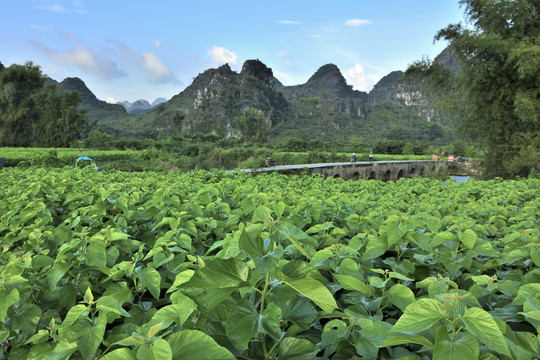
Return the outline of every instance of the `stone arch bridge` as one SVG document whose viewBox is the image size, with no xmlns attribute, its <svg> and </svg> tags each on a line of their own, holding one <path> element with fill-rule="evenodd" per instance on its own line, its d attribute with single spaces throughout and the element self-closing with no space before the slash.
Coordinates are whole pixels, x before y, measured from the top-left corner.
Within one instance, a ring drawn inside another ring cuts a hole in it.
<svg viewBox="0 0 540 360">
<path fill-rule="evenodd" d="M 327 177 L 341 178 L 346 180 L 355 179 L 370 179 L 386 181 L 395 181 L 401 178 L 407 178 L 417 176 L 421 176 L 429 172 L 436 172 L 443 168 L 448 168 L 450 164 L 446 161 L 419 160 L 415 161 L 391 161 L 363 162 L 349 163 L 351 162 L 292 165 L 279 166 L 263 168 L 255 170 L 247 169 L 240 171 L 247 172 L 254 172 L 258 173 L 274 171 L 287 174 L 296 174 L 307 171 L 313 174 L 321 174 Z"/>
</svg>

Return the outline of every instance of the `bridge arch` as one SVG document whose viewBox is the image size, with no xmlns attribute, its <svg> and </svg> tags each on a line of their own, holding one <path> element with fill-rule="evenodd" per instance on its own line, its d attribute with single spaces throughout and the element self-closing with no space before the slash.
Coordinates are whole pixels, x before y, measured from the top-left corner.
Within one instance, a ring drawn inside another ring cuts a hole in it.
<svg viewBox="0 0 540 360">
<path fill-rule="evenodd" d="M 376 171 L 371 171 L 369 176 L 368 180 L 377 180 L 379 179 L 378 175 Z"/>
<path fill-rule="evenodd" d="M 382 179 L 384 182 L 391 181 L 392 179 L 392 172 L 391 170 L 387 170 L 384 174 Z"/>
<path fill-rule="evenodd" d="M 416 177 L 417 175 L 417 169 L 415 168 L 411 168 L 409 176 L 412 177 Z"/>
<path fill-rule="evenodd" d="M 397 175 L 396 180 L 400 179 L 405 177 L 405 173 L 404 169 L 400 169 Z"/>
<path fill-rule="evenodd" d="M 355 172 L 354 174 L 353 172 L 352 178 L 355 180 L 357 180 L 361 178 L 361 176 L 359 172 Z"/>
</svg>

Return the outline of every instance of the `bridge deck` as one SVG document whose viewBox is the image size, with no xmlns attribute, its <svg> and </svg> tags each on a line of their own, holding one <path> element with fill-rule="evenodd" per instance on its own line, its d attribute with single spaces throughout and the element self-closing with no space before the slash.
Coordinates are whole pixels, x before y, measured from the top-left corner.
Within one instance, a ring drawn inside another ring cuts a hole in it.
<svg viewBox="0 0 540 360">
<path fill-rule="evenodd" d="M 323 168 L 330 168 L 338 166 L 360 166 L 362 167 L 378 165 L 385 165 L 404 164 L 417 163 L 436 162 L 429 160 L 396 160 L 394 161 L 384 161 L 362 162 L 350 163 L 352 162 L 326 163 L 303 164 L 291 165 L 278 165 L 271 167 L 262 167 L 254 170 L 252 169 L 247 169 L 231 170 L 228 172 L 244 172 L 248 173 L 253 172 L 258 172 L 294 170 L 300 170 L 306 168 L 310 169 Z"/>
<path fill-rule="evenodd" d="M 287 165 L 280 165 L 272 167 L 263 167 L 256 169 L 248 169 L 234 170 L 228 171 L 234 173 L 257 173 L 272 172 L 297 173 L 307 168 L 312 174 L 320 174 L 329 177 L 337 177 L 345 179 L 379 179 L 385 181 L 395 181 L 404 177 L 421 176 L 426 173 L 437 171 L 442 167 L 448 167 L 449 163 L 445 161 L 427 160 L 396 160 L 393 161 L 358 162 L 354 163 L 348 162 Z"/>
</svg>

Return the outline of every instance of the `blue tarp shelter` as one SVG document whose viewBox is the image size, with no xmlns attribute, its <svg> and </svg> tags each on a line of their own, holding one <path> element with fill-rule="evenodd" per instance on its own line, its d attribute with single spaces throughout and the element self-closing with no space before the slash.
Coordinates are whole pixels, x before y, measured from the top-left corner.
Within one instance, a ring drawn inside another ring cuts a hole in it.
<svg viewBox="0 0 540 360">
<path fill-rule="evenodd" d="M 96 164 L 94 160 L 86 156 L 80 156 L 76 161 L 76 166 L 78 165 L 79 161 L 90 161 L 91 165 L 97 170 L 99 170 L 99 169 Z"/>
</svg>

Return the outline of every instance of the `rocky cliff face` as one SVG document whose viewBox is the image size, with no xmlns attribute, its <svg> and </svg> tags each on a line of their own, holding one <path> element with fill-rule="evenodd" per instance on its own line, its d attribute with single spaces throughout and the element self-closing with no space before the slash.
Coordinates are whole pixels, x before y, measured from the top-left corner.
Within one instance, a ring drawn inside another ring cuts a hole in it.
<svg viewBox="0 0 540 360">
<path fill-rule="evenodd" d="M 296 98 L 309 97 L 342 98 L 357 98 L 365 100 L 367 93 L 353 90 L 351 85 L 348 85 L 339 68 L 333 64 L 328 64 L 319 68 L 311 78 L 304 84 L 293 86 L 287 86 L 279 89 L 289 101 Z"/>
<path fill-rule="evenodd" d="M 272 70 L 258 60 L 250 60 L 245 62 L 240 73 L 233 72 L 228 63 L 216 69 L 210 69 L 196 77 L 193 83 L 182 92 L 163 105 L 167 110 L 161 112 L 160 117 L 175 116 L 183 118 L 181 127 L 183 131 L 198 131 L 217 134 L 224 136 L 235 136 L 239 133 L 235 130 L 234 122 L 244 109 L 249 108 L 261 110 L 270 121 L 274 125 L 284 122 L 288 116 L 289 105 L 283 95 L 275 90 L 281 84 L 275 80 Z"/>
<path fill-rule="evenodd" d="M 211 133 L 223 136 L 235 136 L 239 134 L 235 122 L 246 108 L 260 110 L 271 123 L 270 137 L 281 139 L 295 136 L 308 139 L 319 136 L 343 139 L 351 137 L 396 137 L 413 140 L 432 138 L 430 121 L 438 122 L 421 91 L 420 82 L 404 81 L 402 71 L 395 71 L 382 78 L 369 93 L 352 90 L 336 65 L 328 64 L 319 68 L 305 84 L 284 87 L 273 75 L 273 71 L 258 60 L 247 60 L 238 74 L 227 65 L 205 71 L 197 76 L 191 85 L 168 101 L 135 119 L 127 118 L 123 124 L 135 124 L 153 137 L 165 137 L 186 132 L 196 132 Z M 118 120 L 114 124 L 116 133 L 121 135 L 126 132 L 123 128 L 122 121 Z M 441 58 L 448 62 L 452 62 L 450 53 Z M 88 89 L 78 84 L 83 93 Z"/>
</svg>

